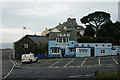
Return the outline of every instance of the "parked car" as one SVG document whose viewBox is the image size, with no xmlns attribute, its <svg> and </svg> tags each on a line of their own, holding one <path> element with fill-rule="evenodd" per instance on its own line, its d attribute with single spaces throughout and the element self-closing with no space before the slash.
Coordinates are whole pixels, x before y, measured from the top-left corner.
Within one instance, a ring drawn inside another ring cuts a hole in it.
<svg viewBox="0 0 120 80">
<path fill-rule="evenodd" d="M 22 63 L 31 62 L 29 63 L 36 62 L 38 61 L 38 57 L 37 57 L 32 53 L 28 54 L 22 54 L 22 55 L 21 59 Z"/>
</svg>

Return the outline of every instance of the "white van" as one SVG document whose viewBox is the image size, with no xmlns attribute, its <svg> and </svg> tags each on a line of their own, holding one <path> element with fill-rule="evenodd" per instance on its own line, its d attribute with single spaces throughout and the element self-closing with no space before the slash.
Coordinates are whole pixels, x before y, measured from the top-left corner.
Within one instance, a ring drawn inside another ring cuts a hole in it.
<svg viewBox="0 0 120 80">
<path fill-rule="evenodd" d="M 21 59 L 22 63 L 28 62 L 32 63 L 33 62 L 37 62 L 38 60 L 37 56 L 36 58 L 34 54 L 30 53 L 31 54 L 22 54 L 22 55 Z"/>
</svg>

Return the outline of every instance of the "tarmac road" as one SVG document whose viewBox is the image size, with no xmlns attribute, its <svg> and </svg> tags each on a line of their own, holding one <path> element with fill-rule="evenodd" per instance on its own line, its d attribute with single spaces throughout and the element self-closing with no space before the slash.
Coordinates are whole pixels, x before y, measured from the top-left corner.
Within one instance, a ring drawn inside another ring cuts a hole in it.
<svg viewBox="0 0 120 80">
<path fill-rule="evenodd" d="M 91 75 L 96 71 L 103 72 L 116 72 L 118 71 L 118 67 L 116 66 L 112 67 L 90 67 L 74 68 L 14 68 L 14 69 L 11 73 L 7 78 L 11 78 L 12 80 L 12 78 L 18 80 L 16 79 L 29 78 L 35 79 L 38 78 L 44 78 L 42 79 L 51 78 L 95 78 L 95 75 Z"/>
<path fill-rule="evenodd" d="M 45 80 L 54 79 L 63 78 L 72 79 L 76 78 L 79 79 L 90 78 L 95 78 L 95 76 L 94 74 L 96 71 L 101 72 L 118 72 L 118 64 L 113 60 L 115 59 L 118 63 L 118 56 L 110 56 L 106 57 L 97 57 L 85 58 L 76 58 L 54 59 L 46 59 L 40 60 L 36 63 L 28 64 L 24 64 L 23 66 L 19 60 L 15 67 L 9 75 L 4 79 L 7 80 L 32 80 Z M 3 62 L 2 66 L 3 68 L 3 72 L 2 70 L 3 77 L 10 71 L 13 65 L 10 61 L 9 59 L 9 55 L 13 52 L 11 51 L 3 51 L 2 54 Z M 99 58 L 100 58 L 100 66 L 99 63 Z M 76 66 L 80 65 L 79 66 L 79 67 Z"/>
<path fill-rule="evenodd" d="M 14 65 L 10 62 L 9 57 L 10 54 L 14 52 L 11 50 L 2 50 L 2 78 L 7 75 L 7 74 L 11 69 L 13 66 Z"/>
<path fill-rule="evenodd" d="M 82 58 L 68 58 L 60 59 L 62 58 L 58 59 L 46 59 L 40 60 L 36 63 L 28 64 L 21 64 L 19 60 L 18 64 L 14 69 L 10 74 L 10 75 L 7 76 L 6 80 L 8 79 L 10 80 L 14 79 L 15 80 L 19 80 L 24 79 L 24 80 L 28 79 L 39 80 L 43 79 L 42 80 L 46 79 L 48 80 L 52 78 L 56 79 L 61 78 L 73 79 L 75 78 L 79 79 L 78 78 L 82 79 L 81 78 L 85 79 L 83 78 L 93 78 L 91 79 L 95 78 L 95 75 L 94 74 L 96 71 L 101 72 L 118 72 L 118 64 L 115 62 L 118 61 L 118 56 L 108 56 L 106 57 L 98 57 Z M 113 60 L 115 59 L 116 61 Z"/>
</svg>

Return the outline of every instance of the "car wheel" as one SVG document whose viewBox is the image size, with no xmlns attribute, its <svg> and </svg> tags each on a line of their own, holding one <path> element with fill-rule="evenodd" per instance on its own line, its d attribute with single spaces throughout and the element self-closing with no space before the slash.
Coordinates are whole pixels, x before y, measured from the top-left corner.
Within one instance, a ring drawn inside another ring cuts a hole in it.
<svg viewBox="0 0 120 80">
<path fill-rule="evenodd" d="M 25 64 L 25 62 L 22 62 L 22 64 Z"/>
<path fill-rule="evenodd" d="M 32 63 L 32 59 L 31 58 L 30 63 Z"/>
<path fill-rule="evenodd" d="M 35 62 L 39 61 L 38 60 L 38 58 L 37 58 Z"/>
</svg>

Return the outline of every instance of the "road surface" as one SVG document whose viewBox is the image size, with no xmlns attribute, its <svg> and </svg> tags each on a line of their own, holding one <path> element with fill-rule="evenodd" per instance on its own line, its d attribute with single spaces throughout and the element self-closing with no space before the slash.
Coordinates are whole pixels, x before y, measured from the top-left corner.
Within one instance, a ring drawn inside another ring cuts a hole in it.
<svg viewBox="0 0 120 80">
<path fill-rule="evenodd" d="M 89 78 L 94 79 L 95 77 L 95 75 L 94 75 L 96 71 L 101 72 L 118 72 L 118 60 L 119 62 L 118 56 L 110 56 L 106 57 L 98 57 L 82 58 L 72 58 L 56 59 L 46 59 L 40 60 L 36 63 L 28 64 L 23 64 L 19 61 L 15 61 L 17 62 L 16 66 L 10 74 L 10 75 L 7 76 L 6 80 L 8 79 L 11 80 L 20 80 L 22 79 L 23 80 L 25 79 L 42 80 L 40 79 L 45 80 L 62 78 L 73 79 L 77 78 L 75 79 L 80 79 L 84 78 L 89 79 Z"/>
<path fill-rule="evenodd" d="M 14 65 L 10 62 L 9 57 L 10 54 L 14 52 L 11 50 L 2 50 L 2 78 L 6 76 L 9 71 L 10 71 L 13 66 Z"/>
</svg>

